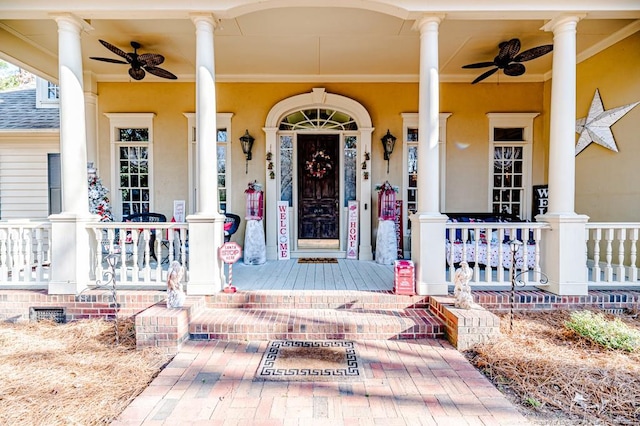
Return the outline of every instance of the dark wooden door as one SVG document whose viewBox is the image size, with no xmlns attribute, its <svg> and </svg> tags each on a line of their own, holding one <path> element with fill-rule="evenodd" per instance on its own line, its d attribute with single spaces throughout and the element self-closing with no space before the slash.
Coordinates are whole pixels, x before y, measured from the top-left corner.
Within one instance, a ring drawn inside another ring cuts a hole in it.
<svg viewBox="0 0 640 426">
<path fill-rule="evenodd" d="M 297 141 L 298 163 L 298 239 L 339 239 L 339 135 L 305 135 L 299 134 Z"/>
</svg>

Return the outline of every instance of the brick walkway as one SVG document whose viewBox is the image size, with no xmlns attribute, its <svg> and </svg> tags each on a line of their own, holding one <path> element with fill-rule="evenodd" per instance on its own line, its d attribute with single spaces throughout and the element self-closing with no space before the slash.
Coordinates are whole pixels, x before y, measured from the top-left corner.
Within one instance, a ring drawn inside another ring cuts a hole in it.
<svg viewBox="0 0 640 426">
<path fill-rule="evenodd" d="M 189 341 L 142 394 L 138 396 L 113 424 L 117 426 L 134 425 L 359 425 L 523 425 L 528 422 L 505 397 L 457 351 L 442 339 L 397 341 L 387 340 L 357 342 L 357 351 L 364 368 L 366 379 L 361 382 L 254 382 L 253 377 L 268 342 Z"/>
</svg>

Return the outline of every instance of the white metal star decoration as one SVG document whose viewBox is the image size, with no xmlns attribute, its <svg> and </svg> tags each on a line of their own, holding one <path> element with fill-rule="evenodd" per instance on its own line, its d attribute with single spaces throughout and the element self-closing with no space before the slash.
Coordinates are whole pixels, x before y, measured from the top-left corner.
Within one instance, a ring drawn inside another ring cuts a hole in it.
<svg viewBox="0 0 640 426">
<path fill-rule="evenodd" d="M 590 144 L 593 142 L 613 151 L 619 152 L 610 128 L 614 124 L 628 112 L 640 103 L 640 101 L 630 104 L 605 111 L 603 105 L 598 89 L 597 88 L 586 118 L 581 118 L 576 121 L 576 132 L 580 134 L 575 150 L 576 156 Z"/>
</svg>

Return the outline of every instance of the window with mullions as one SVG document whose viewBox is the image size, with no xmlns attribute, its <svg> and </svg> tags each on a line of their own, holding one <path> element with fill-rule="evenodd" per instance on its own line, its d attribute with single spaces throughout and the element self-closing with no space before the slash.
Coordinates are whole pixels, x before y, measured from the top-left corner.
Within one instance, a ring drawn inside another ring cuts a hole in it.
<svg viewBox="0 0 640 426">
<path fill-rule="evenodd" d="M 533 141 L 533 121 L 538 113 L 488 113 L 489 123 L 489 171 L 489 209 L 494 213 L 510 214 L 522 219 L 530 219 L 529 207 L 531 198 L 531 153 Z"/>
<path fill-rule="evenodd" d="M 114 214 L 124 216 L 137 213 L 152 212 L 154 208 L 153 199 L 153 125 L 154 113 L 105 113 L 110 122 L 110 139 L 112 166 L 111 183 Z"/>
<path fill-rule="evenodd" d="M 354 119 L 347 114 L 335 110 L 319 108 L 309 108 L 311 109 L 300 110 L 292 113 L 284 117 L 280 123 L 279 129 L 283 131 L 310 130 L 331 130 L 342 131 L 357 130 L 357 125 Z"/>
<path fill-rule="evenodd" d="M 118 151 L 119 173 L 119 188 L 121 196 L 122 215 L 125 216 L 136 213 L 150 212 L 149 162 L 149 155 L 148 146 L 134 145 L 119 145 Z M 126 142 L 133 143 L 148 142 L 148 129 L 144 128 L 118 128 L 119 142 Z"/>
<path fill-rule="evenodd" d="M 226 180 L 227 166 L 227 151 L 228 133 L 226 128 L 219 128 L 217 131 L 217 168 L 218 166 L 217 176 L 219 200 L 219 207 L 221 212 L 227 212 L 227 184 Z"/>
<path fill-rule="evenodd" d="M 513 214 L 520 217 L 522 213 L 522 203 L 524 191 L 523 182 L 523 148 L 520 146 L 494 146 L 492 205 L 492 212 L 497 213 Z"/>
</svg>

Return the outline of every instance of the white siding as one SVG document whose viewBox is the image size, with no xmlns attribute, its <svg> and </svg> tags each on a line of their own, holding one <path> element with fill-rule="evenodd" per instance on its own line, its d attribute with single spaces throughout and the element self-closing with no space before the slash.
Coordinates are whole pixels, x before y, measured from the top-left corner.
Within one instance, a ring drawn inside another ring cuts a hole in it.
<svg viewBox="0 0 640 426">
<path fill-rule="evenodd" d="M 10 133 L 0 133 L 0 219 L 4 220 L 13 219 L 40 219 L 48 217 L 48 188 L 47 165 L 47 153 L 59 153 L 59 134 L 55 132 L 40 132 L 26 133 L 12 132 Z"/>
</svg>

